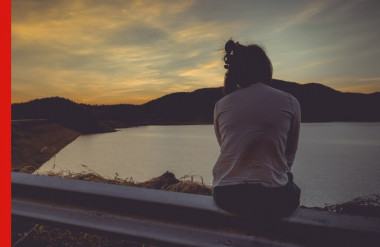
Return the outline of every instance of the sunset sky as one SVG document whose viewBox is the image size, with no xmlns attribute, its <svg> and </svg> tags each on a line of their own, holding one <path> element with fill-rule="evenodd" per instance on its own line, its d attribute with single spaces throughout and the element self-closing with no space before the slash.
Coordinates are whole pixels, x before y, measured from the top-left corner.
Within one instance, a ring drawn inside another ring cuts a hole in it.
<svg viewBox="0 0 380 247">
<path fill-rule="evenodd" d="M 12 103 L 23 102 L 37 98 L 60 96 L 82 103 L 97 104 L 108 104 L 125 103 L 140 104 L 172 92 L 191 91 L 201 88 L 222 86 L 225 71 L 222 60 L 224 43 L 231 37 L 242 44 L 257 43 L 264 46 L 274 66 L 274 78 L 302 83 L 315 82 L 324 84 L 340 91 L 370 93 L 380 90 L 380 1 L 374 0 L 233 0 L 135 0 L 131 1 L 77 0 L 12 0 Z"/>
</svg>

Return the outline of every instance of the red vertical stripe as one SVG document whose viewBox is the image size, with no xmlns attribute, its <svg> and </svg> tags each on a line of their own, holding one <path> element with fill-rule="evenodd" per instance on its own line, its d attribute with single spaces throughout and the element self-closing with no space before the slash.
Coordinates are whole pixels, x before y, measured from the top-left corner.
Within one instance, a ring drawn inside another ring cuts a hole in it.
<svg viewBox="0 0 380 247">
<path fill-rule="evenodd" d="M 1 187 L 0 185 L 1 193 L 1 223 L 2 233 L 0 242 L 1 246 L 11 246 L 11 169 L 11 0 L 3 0 L 0 5 L 1 12 L 0 16 L 1 36 L 0 40 L 1 44 L 1 73 L 0 71 L 1 79 L 1 91 L 0 89 L 1 97 L 1 125 L 1 155 L 2 159 L 1 166 Z"/>
</svg>

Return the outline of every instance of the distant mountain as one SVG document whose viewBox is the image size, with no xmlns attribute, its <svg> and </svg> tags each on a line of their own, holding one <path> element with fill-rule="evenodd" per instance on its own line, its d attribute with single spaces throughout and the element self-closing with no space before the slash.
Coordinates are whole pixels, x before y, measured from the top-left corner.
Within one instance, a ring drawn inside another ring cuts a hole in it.
<svg viewBox="0 0 380 247">
<path fill-rule="evenodd" d="M 367 94 L 357 93 L 343 93 L 321 84 L 316 83 L 300 84 L 278 80 L 273 80 L 272 85 L 273 87 L 287 92 L 295 96 L 300 103 L 302 112 L 302 122 L 337 121 L 380 121 L 380 93 Z"/>
<path fill-rule="evenodd" d="M 155 124 L 179 124 L 212 123 L 214 105 L 223 95 L 221 86 L 217 88 L 205 88 L 190 92 L 182 92 L 169 94 L 141 105 L 120 104 L 116 105 L 94 105 L 78 104 L 70 100 L 57 97 L 39 99 L 24 103 L 12 104 L 12 119 L 35 119 L 42 118 L 61 123 L 63 125 L 84 133 L 89 133 L 109 131 L 106 124 L 113 127 L 122 127 Z M 380 121 L 380 93 L 367 94 L 355 93 L 343 93 L 326 86 L 317 83 L 301 84 L 273 79 L 271 86 L 294 95 L 301 102 L 302 122 L 347 121 Z"/>
<path fill-rule="evenodd" d="M 215 103 L 221 98 L 223 97 L 222 88 L 207 88 L 203 89 L 200 89 L 190 93 L 173 93 L 154 100 L 142 105 L 142 110 L 144 113 L 147 122 L 154 122 L 158 123 L 162 122 L 185 123 L 212 123 L 213 119 L 213 111 Z"/>
<path fill-rule="evenodd" d="M 92 108 L 82 104 L 78 104 L 70 100 L 58 97 L 51 97 L 49 98 L 38 99 L 25 103 L 12 104 L 12 120 L 21 119 L 47 119 L 62 124 L 62 125 L 85 134 L 91 133 L 106 132 L 113 130 L 111 127 L 102 125 L 98 122 L 93 113 Z"/>
</svg>

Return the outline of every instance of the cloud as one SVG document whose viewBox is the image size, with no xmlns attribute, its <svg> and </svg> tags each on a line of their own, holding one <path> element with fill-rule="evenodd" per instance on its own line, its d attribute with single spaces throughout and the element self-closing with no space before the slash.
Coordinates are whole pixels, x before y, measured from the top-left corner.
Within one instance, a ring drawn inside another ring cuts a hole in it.
<svg viewBox="0 0 380 247">
<path fill-rule="evenodd" d="M 313 61 L 303 65 L 297 68 L 295 68 L 295 70 L 299 70 L 303 69 L 310 68 L 317 66 L 329 64 L 333 62 L 339 61 L 340 60 L 349 58 L 349 56 L 346 56 L 342 57 L 332 57 L 320 60 Z"/>
<path fill-rule="evenodd" d="M 376 82 L 380 83 L 380 77 L 373 77 L 371 78 L 359 78 L 358 81 L 363 82 Z"/>
<path fill-rule="evenodd" d="M 140 46 L 153 45 L 161 40 L 167 39 L 168 34 L 163 30 L 148 25 L 142 22 L 132 22 L 124 26 L 116 28 L 111 31 L 105 33 L 106 38 L 107 39 L 103 41 L 109 45 L 118 46 L 134 45 L 138 44 Z"/>
<path fill-rule="evenodd" d="M 378 80 L 374 80 L 364 81 L 360 79 L 356 80 L 355 79 L 351 79 L 347 80 L 344 84 L 340 85 L 339 89 L 343 92 L 354 92 L 369 93 L 380 92 L 380 77 Z"/>
<path fill-rule="evenodd" d="M 221 48 L 231 36 L 242 43 L 259 40 L 266 48 L 275 66 L 275 73 L 283 79 L 300 78 L 304 80 L 325 80 L 347 74 L 355 78 L 378 78 L 378 47 L 379 35 L 373 31 L 380 24 L 374 1 L 309 1 L 307 5 L 294 0 L 289 0 L 286 4 L 281 2 L 256 0 L 252 1 L 242 0 L 237 1 L 161 0 L 154 1 L 144 0 L 116 1 L 84 0 L 12 0 L 12 102 L 17 102 L 56 95 L 73 99 L 79 102 L 108 103 L 140 103 L 176 91 L 190 91 L 204 87 L 222 86 L 224 73 Z"/>
<path fill-rule="evenodd" d="M 178 17 L 193 2 L 161 1 L 148 2 L 140 1 L 130 1 L 122 3 L 109 2 L 73 1 L 56 1 L 52 2 L 36 1 L 13 1 L 12 24 L 12 94 L 13 100 L 18 100 L 32 93 L 21 93 L 24 89 L 34 93 L 36 97 L 45 97 L 57 94 L 62 96 L 80 99 L 80 94 L 86 99 L 95 98 L 102 94 L 117 95 L 130 92 L 145 91 L 145 97 L 136 95 L 132 96 L 131 100 L 153 97 L 159 95 L 160 88 L 166 83 L 170 83 L 174 78 L 164 78 L 158 68 L 157 64 L 163 64 L 168 60 L 176 60 L 172 53 L 173 35 L 177 34 L 176 30 L 172 30 L 168 35 L 167 19 Z M 41 90 L 37 89 L 43 84 L 50 85 Z M 94 94 L 88 97 L 84 94 Z M 150 89 L 155 86 L 156 90 Z M 181 28 L 178 32 L 185 30 Z"/>
<path fill-rule="evenodd" d="M 328 1 L 324 0 L 325 1 L 318 0 L 320 1 L 314 1 L 306 7 L 306 8 L 294 15 L 292 15 L 286 18 L 285 22 L 284 22 L 275 30 L 278 32 L 284 31 L 284 30 L 289 28 L 300 24 L 304 24 L 304 23 L 320 13 L 327 8 L 328 4 Z"/>
</svg>

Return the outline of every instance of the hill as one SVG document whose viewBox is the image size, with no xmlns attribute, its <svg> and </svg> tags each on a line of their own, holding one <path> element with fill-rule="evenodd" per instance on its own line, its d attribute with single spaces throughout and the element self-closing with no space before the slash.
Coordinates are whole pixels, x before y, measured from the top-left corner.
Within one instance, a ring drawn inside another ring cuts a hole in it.
<svg viewBox="0 0 380 247">
<path fill-rule="evenodd" d="M 34 169 L 38 168 L 52 157 L 68 144 L 77 138 L 80 134 L 80 133 L 69 128 L 64 127 L 56 123 L 52 123 L 44 120 L 26 120 L 22 121 L 12 121 L 11 150 L 11 164 L 12 170 L 19 170 L 25 167 L 33 167 Z"/>
<path fill-rule="evenodd" d="M 297 98 L 300 103 L 302 112 L 302 122 L 309 122 L 340 121 L 380 121 L 380 108 L 378 107 L 380 104 L 380 93 L 367 94 L 357 93 L 343 93 L 321 84 L 316 83 L 300 84 L 278 80 L 272 80 L 272 87 L 288 92 Z"/>
<path fill-rule="evenodd" d="M 94 105 L 78 104 L 69 100 L 58 97 L 39 99 L 24 103 L 12 104 L 12 119 L 48 119 L 83 133 L 91 133 L 108 131 L 112 128 L 156 124 L 181 124 L 212 123 L 214 105 L 223 96 L 221 87 L 199 89 L 192 92 L 181 92 L 169 94 L 141 105 L 120 104 L 116 105 Z M 380 121 L 380 93 L 367 94 L 355 93 L 343 93 L 318 83 L 301 84 L 273 79 L 271 86 L 294 95 L 300 101 L 303 122 L 348 121 Z"/>
<path fill-rule="evenodd" d="M 12 104 L 12 120 L 25 119 L 46 119 L 61 125 L 80 132 L 84 134 L 94 133 L 111 131 L 112 129 L 99 123 L 95 117 L 91 106 L 76 103 L 68 99 L 57 97 L 51 97 L 49 98 L 37 99 L 24 103 Z"/>
</svg>

